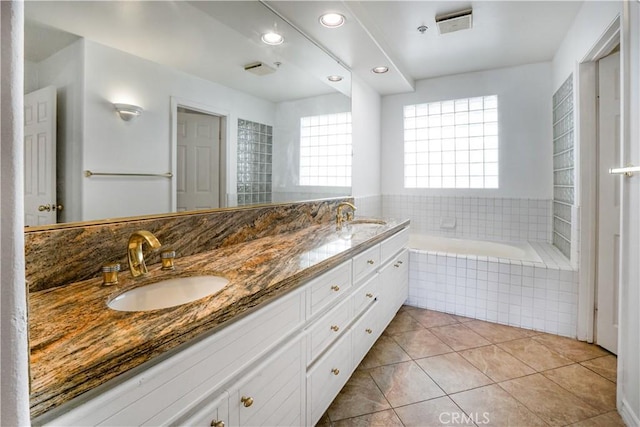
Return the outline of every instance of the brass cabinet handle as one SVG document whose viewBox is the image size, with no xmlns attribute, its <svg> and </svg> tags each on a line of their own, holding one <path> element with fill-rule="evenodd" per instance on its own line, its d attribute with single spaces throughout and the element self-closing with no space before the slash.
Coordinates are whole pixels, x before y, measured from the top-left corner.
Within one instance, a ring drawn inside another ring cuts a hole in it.
<svg viewBox="0 0 640 427">
<path fill-rule="evenodd" d="M 337 374 L 338 376 L 340 372 L 339 369 L 335 368 L 334 367 L 331 371 L 333 374 L 337 376 Z"/>
<path fill-rule="evenodd" d="M 403 264 L 403 261 L 399 260 L 396 262 L 399 264 Z"/>
<path fill-rule="evenodd" d="M 399 268 L 400 266 L 400 265 L 396 263 L 395 265 L 394 263 L 394 267 Z"/>
<path fill-rule="evenodd" d="M 225 427 L 225 423 L 223 421 L 219 420 L 212 420 L 210 425 L 212 426 L 210 427 Z"/>
<path fill-rule="evenodd" d="M 367 292 L 366 297 L 371 298 L 373 298 L 373 294 L 372 293 L 368 293 Z"/>
<path fill-rule="evenodd" d="M 329 328 L 335 332 L 339 331 L 339 326 L 335 325 L 333 325 Z"/>
<path fill-rule="evenodd" d="M 243 403 L 244 407 L 250 407 L 253 403 L 253 399 L 250 397 L 248 397 L 242 396 L 241 401 Z"/>
<path fill-rule="evenodd" d="M 369 334 L 373 333 L 372 332 L 372 329 L 368 328 L 364 330 Z"/>
<path fill-rule="evenodd" d="M 45 211 L 50 212 L 51 210 L 51 205 L 49 204 L 45 205 L 40 205 L 38 208 L 39 211 L 41 212 Z M 55 211 L 55 206 L 54 209 Z"/>
<path fill-rule="evenodd" d="M 331 288 L 332 290 L 337 292 L 338 291 L 340 290 L 339 286 L 335 285 L 331 286 Z"/>
<path fill-rule="evenodd" d="M 54 211 L 56 208 L 58 211 L 62 211 L 64 208 L 65 207 L 61 204 L 58 204 L 53 207 Z"/>
<path fill-rule="evenodd" d="M 367 260 L 367 263 L 371 265 L 375 264 L 374 263 L 374 260 Z"/>
</svg>

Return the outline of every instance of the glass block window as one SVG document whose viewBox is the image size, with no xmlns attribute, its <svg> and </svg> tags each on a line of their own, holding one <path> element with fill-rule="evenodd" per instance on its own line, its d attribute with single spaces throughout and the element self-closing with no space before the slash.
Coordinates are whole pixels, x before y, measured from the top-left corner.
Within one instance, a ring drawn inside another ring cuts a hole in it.
<svg viewBox="0 0 640 427">
<path fill-rule="evenodd" d="M 300 123 L 300 186 L 325 186 L 346 187 L 351 186 L 352 142 L 352 121 L 350 112 L 306 117 L 302 117 Z"/>
<path fill-rule="evenodd" d="M 272 126 L 247 120 L 238 119 L 238 128 L 237 167 L 237 206 L 255 204 L 271 203 L 272 199 L 272 166 L 273 130 Z"/>
<path fill-rule="evenodd" d="M 405 188 L 498 188 L 498 95 L 487 96 L 404 106 L 404 176 Z"/>
</svg>

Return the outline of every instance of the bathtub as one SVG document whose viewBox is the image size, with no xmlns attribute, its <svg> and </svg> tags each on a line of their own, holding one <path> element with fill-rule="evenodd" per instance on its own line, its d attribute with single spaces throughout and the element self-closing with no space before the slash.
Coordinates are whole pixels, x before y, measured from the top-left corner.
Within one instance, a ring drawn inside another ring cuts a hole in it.
<svg viewBox="0 0 640 427">
<path fill-rule="evenodd" d="M 408 305 L 439 311 L 472 318 L 572 337 L 577 335 L 578 274 L 556 248 L 545 242 L 502 242 L 473 240 L 416 234 L 411 234 L 409 242 L 409 290 Z"/>
<path fill-rule="evenodd" d="M 532 262 L 537 263 L 542 263 L 542 260 L 533 247 L 527 242 L 501 242 L 463 239 L 435 236 L 417 234 L 411 234 L 409 242 L 409 249 L 460 255 L 471 255 Z"/>
</svg>

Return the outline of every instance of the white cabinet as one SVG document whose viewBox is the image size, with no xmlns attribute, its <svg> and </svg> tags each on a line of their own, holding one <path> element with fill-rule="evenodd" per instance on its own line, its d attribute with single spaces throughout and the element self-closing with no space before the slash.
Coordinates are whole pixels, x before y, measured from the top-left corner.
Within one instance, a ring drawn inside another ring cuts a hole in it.
<svg viewBox="0 0 640 427">
<path fill-rule="evenodd" d="M 208 427 L 227 427 L 230 425 L 229 420 L 229 394 L 225 391 L 216 398 L 204 400 L 200 406 L 171 425 L 175 426 Z"/>
<path fill-rule="evenodd" d="M 233 426 L 290 426 L 315 425 L 408 296 L 408 260 L 405 248 L 409 235 L 406 229 L 375 245 L 284 296 L 144 370 L 140 370 L 106 391 L 76 399 L 74 407 L 56 418 L 52 413 L 35 421 L 35 425 L 177 425 L 226 427 Z"/>
<path fill-rule="evenodd" d="M 304 405 L 303 394 L 306 365 L 302 356 L 303 352 L 302 337 L 298 337 L 278 351 L 244 377 L 230 392 L 230 424 L 236 426 L 304 426 Z"/>
</svg>

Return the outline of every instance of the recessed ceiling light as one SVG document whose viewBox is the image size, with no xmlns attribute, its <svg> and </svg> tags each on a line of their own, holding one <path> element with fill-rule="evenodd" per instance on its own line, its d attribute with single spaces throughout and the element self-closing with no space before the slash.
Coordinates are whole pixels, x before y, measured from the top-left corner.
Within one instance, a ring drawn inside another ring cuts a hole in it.
<svg viewBox="0 0 640 427">
<path fill-rule="evenodd" d="M 377 67 L 376 67 L 371 70 L 373 73 L 380 74 L 385 73 L 389 71 L 389 68 L 385 66 L 379 66 Z"/>
<path fill-rule="evenodd" d="M 319 17 L 319 22 L 324 26 L 328 28 L 336 28 L 342 26 L 345 22 L 345 17 L 338 13 L 327 13 Z"/>
<path fill-rule="evenodd" d="M 330 75 L 332 76 L 328 76 L 327 79 L 332 82 L 338 82 L 344 79 L 343 78 L 342 76 L 334 75 Z"/>
<path fill-rule="evenodd" d="M 269 33 L 264 33 L 261 38 L 264 43 L 270 45 L 278 45 L 282 44 L 284 40 L 283 36 L 277 33 L 273 32 L 267 32 Z"/>
</svg>

